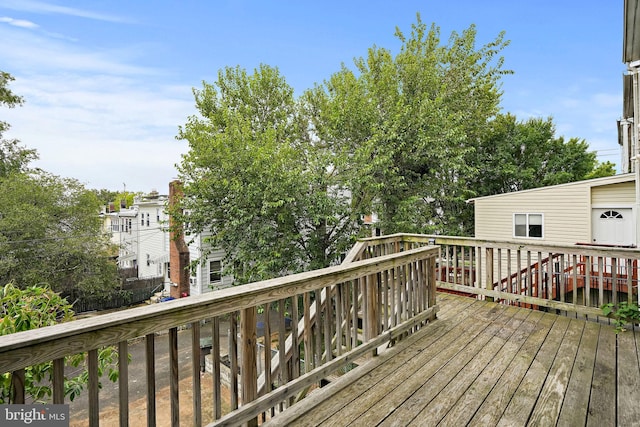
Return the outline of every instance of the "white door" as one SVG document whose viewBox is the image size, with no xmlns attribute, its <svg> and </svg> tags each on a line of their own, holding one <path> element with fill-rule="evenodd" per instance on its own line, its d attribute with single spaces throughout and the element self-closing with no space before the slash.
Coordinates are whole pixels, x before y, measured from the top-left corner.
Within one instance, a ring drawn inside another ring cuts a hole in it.
<svg viewBox="0 0 640 427">
<path fill-rule="evenodd" d="M 594 244 L 607 245 L 635 245 L 635 235 L 634 220 L 631 208 L 598 208 L 592 210 L 592 240 Z"/>
</svg>

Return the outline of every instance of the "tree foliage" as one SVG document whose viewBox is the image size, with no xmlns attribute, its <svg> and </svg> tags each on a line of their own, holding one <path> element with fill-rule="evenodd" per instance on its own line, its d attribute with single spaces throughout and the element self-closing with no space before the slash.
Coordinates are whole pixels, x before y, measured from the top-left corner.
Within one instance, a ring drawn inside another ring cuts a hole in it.
<svg viewBox="0 0 640 427">
<path fill-rule="evenodd" d="M 277 69 L 262 65 L 251 74 L 240 68 L 226 68 L 220 72 L 216 84 L 203 83 L 203 89 L 195 91 L 196 105 L 200 116 L 191 116 L 178 137 L 188 141 L 190 149 L 179 167 L 184 184 L 184 199 L 181 208 L 187 211 L 188 232 L 208 232 L 212 246 L 224 249 L 228 256 L 226 268 L 240 282 L 252 281 L 311 268 L 323 267 L 332 262 L 351 240 L 352 229 L 357 226 L 357 219 L 351 216 L 350 199 L 344 194 L 330 167 L 330 156 L 326 156 L 322 147 L 311 142 L 306 129 L 308 125 L 290 87 Z"/>
<path fill-rule="evenodd" d="M 20 145 L 18 140 L 14 139 L 4 139 L 3 135 L 11 126 L 6 122 L 0 120 L 0 177 L 4 177 L 12 173 L 25 171 L 28 163 L 38 158 L 35 150 L 26 148 Z M 0 70 L 0 106 L 11 108 L 21 105 L 23 103 L 23 99 L 12 92 L 7 85 L 15 79 L 10 74 Z"/>
<path fill-rule="evenodd" d="M 362 197 L 380 217 L 380 225 L 386 234 L 401 231 L 440 231 L 451 222 L 447 216 L 450 203 L 462 203 L 470 194 L 467 183 L 471 165 L 466 164 L 466 155 L 472 149 L 471 142 L 481 135 L 489 119 L 498 112 L 500 96 L 499 78 L 506 73 L 500 53 L 507 44 L 501 33 L 494 41 L 476 49 L 476 30 L 473 25 L 460 34 L 453 32 L 446 44 L 442 44 L 439 27 L 433 25 L 429 28 L 419 17 L 408 36 L 397 29 L 396 34 L 402 43 L 401 51 L 395 56 L 387 49 L 375 47 L 369 49 L 367 57 L 356 59 L 356 70 L 343 69 L 314 91 L 316 98 L 322 99 L 318 128 L 322 138 L 340 142 L 351 155 L 352 168 L 358 170 L 356 197 Z"/>
<path fill-rule="evenodd" d="M 107 292 L 117 284 L 116 266 L 110 257 L 108 237 L 102 233 L 100 218 L 98 214 L 100 205 L 94 193 L 86 189 L 75 180 L 61 178 L 44 172 L 16 173 L 0 179 L 2 190 L 0 196 L 0 285 L 11 283 L 23 288 L 34 285 L 47 284 L 57 291 L 67 295 L 79 293 L 99 294 Z"/>
<path fill-rule="evenodd" d="M 53 290 L 67 294 L 82 293 L 101 294 L 107 292 L 117 284 L 116 265 L 110 258 L 111 250 L 107 236 L 102 233 L 101 221 L 98 216 L 100 205 L 95 193 L 86 189 L 77 180 L 55 176 L 38 169 L 29 169 L 29 162 L 37 157 L 35 150 L 22 148 L 16 140 L 0 142 L 0 236 L 0 287 L 10 283 L 21 288 L 43 284 L 49 285 Z M 11 108 L 20 104 L 24 101 L 7 87 L 13 79 L 8 73 L 0 71 L 0 105 Z M 0 121 L 0 138 L 9 125 Z"/>
<path fill-rule="evenodd" d="M 519 121 L 511 114 L 498 116 L 490 122 L 489 128 L 480 140 L 470 160 L 480 171 L 474 183 L 478 196 L 497 194 L 571 182 L 593 177 L 606 176 L 613 172 L 613 165 L 609 162 L 602 164 L 598 163 L 594 152 L 589 151 L 587 142 L 574 137 L 565 142 L 564 137 L 556 137 L 554 125 L 551 118 L 544 119 L 532 118 L 525 121 Z"/>
<path fill-rule="evenodd" d="M 504 68 L 502 53 L 508 44 L 503 33 L 477 48 L 477 31 L 473 25 L 443 41 L 436 25 L 428 26 L 418 17 L 409 34 L 395 30 L 402 47 L 397 54 L 375 45 L 350 68 L 345 65 L 323 83 L 305 91 L 297 100 L 278 70 L 264 65 L 251 74 L 240 68 L 222 69 L 215 84 L 203 83 L 203 89 L 194 90 L 198 115 L 190 117 L 177 137 L 189 142 L 189 151 L 178 165 L 186 194 L 180 209 L 189 213 L 182 218 L 189 232 L 211 232 L 211 245 L 224 249 L 230 258 L 234 275 L 242 282 L 325 266 L 335 261 L 356 235 L 366 232 L 360 220 L 364 214 L 376 213 L 383 233 L 406 232 L 465 234 L 473 231 L 473 213 L 466 201 L 473 197 L 606 175 L 613 171 L 612 163 L 598 164 L 585 141 L 556 137 L 552 120 L 532 119 L 521 124 L 513 116 L 500 114 L 501 77 L 512 72 Z"/>
<path fill-rule="evenodd" d="M 21 289 L 11 284 L 6 284 L 0 290 L 0 336 L 26 331 L 73 320 L 74 314 L 72 307 L 66 300 L 46 286 L 31 286 Z M 49 402 L 52 396 L 53 362 L 43 364 L 31 366 L 25 369 L 25 393 L 33 402 Z M 74 374 L 67 374 L 64 379 L 65 389 L 65 396 L 72 400 L 83 391 L 88 381 L 88 373 L 86 363 L 86 354 L 81 353 L 66 358 L 66 366 L 77 368 Z M 118 372 L 116 364 L 117 356 L 117 350 L 112 347 L 107 347 L 100 350 L 98 355 L 99 375 L 106 373 L 111 381 L 116 381 L 118 377 Z M 12 387 L 12 377 L 11 373 L 0 374 L 0 404 L 7 404 L 13 402 Z"/>
</svg>

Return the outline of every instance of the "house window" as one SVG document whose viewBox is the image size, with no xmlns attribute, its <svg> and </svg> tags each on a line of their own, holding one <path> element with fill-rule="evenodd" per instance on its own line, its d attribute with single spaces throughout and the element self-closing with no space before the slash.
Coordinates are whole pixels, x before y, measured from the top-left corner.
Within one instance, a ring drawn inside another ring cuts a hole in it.
<svg viewBox="0 0 640 427">
<path fill-rule="evenodd" d="M 221 277 L 222 267 L 220 259 L 215 261 L 210 261 L 209 266 L 209 283 L 211 284 L 215 284 L 221 282 L 222 275 Z"/>
<path fill-rule="evenodd" d="M 149 226 L 150 224 L 150 215 L 148 212 L 146 215 L 146 225 Z"/>
<path fill-rule="evenodd" d="M 514 216 L 514 237 L 537 238 L 543 238 L 543 214 L 523 213 L 516 213 Z"/>
</svg>

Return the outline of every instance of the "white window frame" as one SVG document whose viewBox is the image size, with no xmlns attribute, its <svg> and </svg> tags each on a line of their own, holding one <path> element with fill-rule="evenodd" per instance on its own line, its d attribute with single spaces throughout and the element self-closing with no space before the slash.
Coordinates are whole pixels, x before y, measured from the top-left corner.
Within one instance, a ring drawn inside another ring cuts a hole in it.
<svg viewBox="0 0 640 427">
<path fill-rule="evenodd" d="M 545 235 L 544 226 L 545 223 L 544 218 L 544 214 L 539 212 L 514 212 L 512 220 L 512 232 L 513 238 L 520 239 L 534 239 L 539 240 L 543 239 Z M 540 216 L 541 222 L 541 236 L 530 236 L 530 217 L 535 215 L 536 216 Z M 525 225 L 526 235 L 522 236 L 516 234 L 516 216 L 523 215 L 525 216 Z"/>
<path fill-rule="evenodd" d="M 223 265 L 222 260 L 209 260 L 209 276 L 208 274 L 209 280 L 209 285 L 217 285 L 222 283 L 223 278 L 222 273 L 223 269 Z M 213 272 L 217 273 L 219 276 L 219 280 L 215 281 L 211 281 L 211 276 Z M 215 262 L 219 263 L 219 270 L 212 270 L 211 265 Z"/>
</svg>

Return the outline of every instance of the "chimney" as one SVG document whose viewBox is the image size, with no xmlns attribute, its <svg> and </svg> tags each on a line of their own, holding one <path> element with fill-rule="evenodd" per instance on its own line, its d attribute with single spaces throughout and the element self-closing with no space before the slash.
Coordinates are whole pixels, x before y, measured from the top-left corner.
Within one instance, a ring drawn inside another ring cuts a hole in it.
<svg viewBox="0 0 640 427">
<path fill-rule="evenodd" d="M 169 219 L 170 231 L 170 242 L 169 246 L 170 258 L 170 278 L 171 282 L 170 291 L 170 296 L 177 299 L 183 296 L 188 296 L 190 289 L 189 279 L 190 275 L 189 270 L 189 251 L 184 239 L 182 228 L 182 224 L 176 224 L 171 214 Z M 170 212 L 183 195 L 181 182 L 176 180 L 169 183 L 169 198 Z"/>
</svg>

